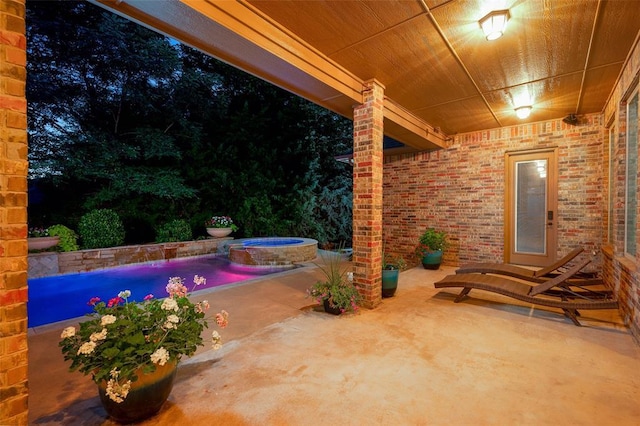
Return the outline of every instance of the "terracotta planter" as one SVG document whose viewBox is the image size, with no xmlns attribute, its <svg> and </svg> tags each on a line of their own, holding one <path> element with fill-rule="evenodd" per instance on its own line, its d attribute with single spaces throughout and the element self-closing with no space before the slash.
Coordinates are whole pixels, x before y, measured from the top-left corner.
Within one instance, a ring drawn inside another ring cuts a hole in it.
<svg viewBox="0 0 640 426">
<path fill-rule="evenodd" d="M 28 250 L 42 250 L 50 248 L 56 246 L 59 242 L 59 236 L 53 237 L 36 237 L 28 238 Z"/>
<path fill-rule="evenodd" d="M 127 423 L 136 422 L 150 417 L 154 415 L 159 411 L 171 392 L 177 369 L 177 363 L 168 363 L 163 366 L 158 366 L 155 372 L 145 375 L 140 368 L 137 372 L 138 380 L 132 383 L 128 394 L 124 401 L 118 403 L 110 399 L 106 392 L 106 387 L 107 383 L 104 381 L 98 385 L 100 400 L 108 415 L 114 420 L 121 423 Z"/>
<path fill-rule="evenodd" d="M 206 228 L 207 232 L 210 236 L 218 238 L 225 237 L 231 234 L 232 230 L 232 228 Z"/>
</svg>

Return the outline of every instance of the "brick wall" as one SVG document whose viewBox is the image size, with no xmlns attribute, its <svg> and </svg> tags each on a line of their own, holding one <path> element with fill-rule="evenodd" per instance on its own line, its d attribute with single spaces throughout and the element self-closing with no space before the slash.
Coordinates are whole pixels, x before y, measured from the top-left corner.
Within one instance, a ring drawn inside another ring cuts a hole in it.
<svg viewBox="0 0 640 426">
<path fill-rule="evenodd" d="M 25 0 L 3 0 L 0 4 L 0 424 L 27 424 L 27 401 L 28 397 L 27 380 L 27 240 L 27 140 L 26 127 L 27 121 L 25 91 L 26 69 Z"/>
<path fill-rule="evenodd" d="M 604 131 L 600 114 L 585 117 L 584 124 L 577 126 L 566 125 L 561 119 L 458 135 L 453 140 L 448 148 L 428 153 L 408 154 L 385 158 L 384 171 L 384 203 L 383 214 L 385 251 L 401 255 L 416 265 L 417 259 L 412 254 L 421 233 L 429 226 L 448 233 L 451 246 L 445 251 L 444 263 L 451 265 L 472 261 L 504 261 L 505 153 L 509 152 L 556 147 L 558 154 L 558 214 L 556 223 L 558 235 L 558 255 L 562 255 L 579 245 L 588 250 L 599 250 L 602 239 L 602 158 Z"/>
<path fill-rule="evenodd" d="M 618 81 L 604 109 L 606 124 L 614 129 L 613 152 L 613 184 L 612 193 L 613 209 L 611 217 L 612 225 L 611 239 L 605 258 L 605 269 L 611 279 L 610 283 L 617 291 L 622 317 L 629 326 L 633 335 L 640 343 L 640 233 L 636 228 L 636 256 L 632 258 L 624 253 L 625 214 L 626 148 L 626 101 L 629 95 L 638 87 L 640 78 L 640 41 L 636 38 L 636 43 L 632 49 Z M 609 198 L 608 187 L 605 187 L 605 200 Z M 608 163 L 603 162 L 603 168 L 607 169 Z M 635 154 L 640 156 L 640 151 Z"/>
</svg>

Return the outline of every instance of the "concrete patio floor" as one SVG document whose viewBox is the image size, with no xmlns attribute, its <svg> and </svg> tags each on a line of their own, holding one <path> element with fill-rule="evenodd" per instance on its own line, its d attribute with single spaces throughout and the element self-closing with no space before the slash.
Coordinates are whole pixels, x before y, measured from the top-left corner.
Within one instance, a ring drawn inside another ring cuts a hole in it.
<svg viewBox="0 0 640 426">
<path fill-rule="evenodd" d="M 401 273 L 397 296 L 385 300 L 375 309 L 338 317 L 319 311 L 304 291 L 320 277 L 320 271 L 311 266 L 196 296 L 210 301 L 213 313 L 222 308 L 230 312 L 230 325 L 221 332 L 226 343 L 219 352 L 203 348 L 194 357 L 181 361 L 173 391 L 158 415 L 140 424 L 149 425 L 428 425 L 637 425 L 640 418 L 640 348 L 614 311 L 582 312 L 583 327 L 576 327 L 558 311 L 540 309 L 485 292 L 473 291 L 463 303 L 453 304 L 454 291 L 435 290 L 432 283 L 455 269 L 447 266 L 432 272 L 417 267 Z M 29 330 L 29 425 L 112 425 L 99 401 L 95 384 L 80 373 L 69 373 L 57 345 L 61 330 L 72 321 Z"/>
</svg>

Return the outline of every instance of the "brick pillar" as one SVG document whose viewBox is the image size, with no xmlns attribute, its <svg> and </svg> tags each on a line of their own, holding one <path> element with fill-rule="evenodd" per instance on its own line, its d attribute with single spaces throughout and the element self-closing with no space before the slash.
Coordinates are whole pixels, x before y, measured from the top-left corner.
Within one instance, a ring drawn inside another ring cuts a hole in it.
<svg viewBox="0 0 640 426">
<path fill-rule="evenodd" d="M 382 217 L 383 195 L 382 191 L 383 171 L 383 108 L 384 86 L 372 79 L 364 84 L 364 104 L 354 107 L 353 206 L 353 256 L 354 280 L 364 298 L 364 306 L 371 309 L 381 303 L 382 248 Z"/>
<path fill-rule="evenodd" d="M 0 424 L 27 425 L 27 366 L 27 240 L 27 135 L 26 131 L 27 113 L 25 93 L 26 69 L 25 0 L 1 0 L 0 5 Z"/>
</svg>

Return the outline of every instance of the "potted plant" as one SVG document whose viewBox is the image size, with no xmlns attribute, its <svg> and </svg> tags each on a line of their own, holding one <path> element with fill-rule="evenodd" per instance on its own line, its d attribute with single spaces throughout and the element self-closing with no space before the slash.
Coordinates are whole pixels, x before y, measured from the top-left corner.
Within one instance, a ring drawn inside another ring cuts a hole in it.
<svg viewBox="0 0 640 426">
<path fill-rule="evenodd" d="M 433 228 L 427 228 L 424 233 L 420 236 L 418 245 L 415 251 L 416 256 L 420 259 L 424 268 L 434 270 L 438 270 L 442 261 L 443 251 L 448 245 L 446 238 L 446 233 L 442 231 L 437 231 Z"/>
<path fill-rule="evenodd" d="M 43 250 L 48 249 L 55 246 L 59 243 L 60 239 L 58 236 L 54 236 L 50 235 L 49 228 L 33 227 L 28 229 L 28 236 L 27 240 L 28 244 L 28 250 Z"/>
<path fill-rule="evenodd" d="M 404 270 L 407 265 L 402 256 L 393 257 L 384 253 L 382 259 L 382 297 L 392 297 L 396 291 L 398 283 L 400 271 Z"/>
<path fill-rule="evenodd" d="M 205 221 L 205 226 L 207 230 L 207 233 L 213 237 L 224 237 L 238 230 L 238 227 L 234 224 L 232 219 L 228 216 L 213 216 Z"/>
<path fill-rule="evenodd" d="M 209 306 L 207 301 L 191 303 L 181 277 L 171 277 L 166 288 L 170 297 L 158 300 L 151 295 L 146 295 L 141 303 L 130 300 L 131 294 L 129 290 L 122 291 L 106 303 L 94 297 L 88 302 L 94 309 L 90 319 L 80 323 L 79 329 L 68 327 L 63 330 L 59 345 L 66 360 L 71 360 L 70 371 L 78 370 L 86 375 L 90 374 L 98 386 L 101 402 L 110 416 L 121 423 L 141 420 L 158 412 L 171 390 L 178 363 L 182 356 L 190 356 L 203 344 L 201 334 L 207 323 L 204 312 Z M 224 310 L 215 315 L 218 326 L 224 328 L 228 321 L 228 315 Z M 213 348 L 218 349 L 222 343 L 218 331 L 212 331 Z M 205 283 L 205 278 L 195 275 L 194 288 Z"/>
<path fill-rule="evenodd" d="M 347 312 L 352 312 L 357 310 L 362 297 L 351 279 L 349 279 L 347 271 L 342 265 L 342 257 L 340 253 L 330 252 L 323 252 L 321 255 L 324 265 L 315 264 L 323 271 L 325 279 L 317 281 L 308 291 L 308 295 L 314 298 L 320 303 L 322 303 L 326 312 L 337 315 Z"/>
</svg>

